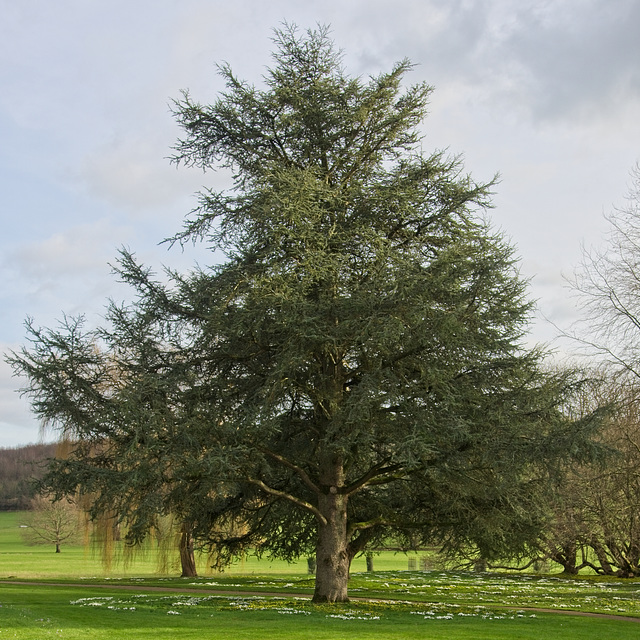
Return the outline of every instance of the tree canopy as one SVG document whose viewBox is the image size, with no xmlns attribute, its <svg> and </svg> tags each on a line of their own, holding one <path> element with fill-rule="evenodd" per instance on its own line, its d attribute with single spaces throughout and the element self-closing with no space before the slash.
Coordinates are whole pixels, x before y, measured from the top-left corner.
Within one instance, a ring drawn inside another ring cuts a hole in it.
<svg viewBox="0 0 640 640">
<path fill-rule="evenodd" d="M 184 136 L 175 147 L 175 162 L 209 170 L 224 166 L 233 170 L 233 187 L 227 191 L 203 190 L 197 208 L 171 242 L 203 241 L 226 255 L 223 264 L 159 277 L 123 251 L 117 272 L 138 294 L 132 306 L 111 305 L 104 328 L 84 331 L 81 322 L 68 320 L 52 331 L 29 325 L 31 346 L 10 358 L 17 372 L 27 375 L 35 413 L 63 430 L 77 445 L 70 459 L 54 463 L 44 485 L 61 495 L 77 491 L 92 495 L 95 509 L 114 508 L 127 522 L 132 540 L 145 535 L 159 512 L 173 512 L 223 561 L 247 549 L 286 558 L 315 553 L 317 562 L 315 601 L 345 601 L 350 562 L 355 555 L 392 538 L 407 547 L 436 542 L 451 550 L 473 547 L 484 558 L 521 552 L 540 530 L 549 481 L 566 461 L 588 455 L 593 416 L 571 421 L 562 409 L 574 389 L 572 379 L 544 372 L 541 351 L 526 349 L 523 342 L 532 308 L 511 247 L 485 220 L 493 183 L 479 184 L 464 173 L 460 160 L 439 151 L 426 156 L 420 148 L 420 131 L 431 90 L 426 84 L 402 86 L 411 64 L 404 60 L 388 72 L 366 80 L 349 77 L 325 28 L 299 35 L 294 28 L 276 31 L 274 61 L 259 89 L 238 79 L 227 65 L 219 69 L 228 87 L 215 103 L 202 106 L 185 93 L 173 106 Z"/>
</svg>

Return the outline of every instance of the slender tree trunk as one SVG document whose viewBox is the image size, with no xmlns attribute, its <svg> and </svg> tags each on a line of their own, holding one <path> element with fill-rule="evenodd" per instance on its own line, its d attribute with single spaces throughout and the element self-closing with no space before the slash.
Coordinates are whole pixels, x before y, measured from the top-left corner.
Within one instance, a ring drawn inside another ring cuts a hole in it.
<svg viewBox="0 0 640 640">
<path fill-rule="evenodd" d="M 307 560 L 307 573 L 313 575 L 315 574 L 316 570 L 316 558 L 314 557 L 308 557 Z"/>
<path fill-rule="evenodd" d="M 336 493 L 320 494 L 318 508 L 327 520 L 327 525 L 319 524 L 318 541 L 316 549 L 316 575 L 315 588 L 313 602 L 348 602 L 348 583 L 350 562 L 351 558 L 347 546 L 347 497 Z"/>
<path fill-rule="evenodd" d="M 61 552 L 60 545 L 59 543 L 56 543 L 56 549 L 55 553 L 59 553 Z"/>
<path fill-rule="evenodd" d="M 181 572 L 181 577 L 197 577 L 197 571 L 195 561 L 193 540 L 190 528 L 185 524 L 182 528 L 179 547 L 182 573 Z"/>
<path fill-rule="evenodd" d="M 367 572 L 372 572 L 374 571 L 374 567 L 373 554 L 371 553 L 367 553 L 366 556 L 366 566 Z"/>
</svg>

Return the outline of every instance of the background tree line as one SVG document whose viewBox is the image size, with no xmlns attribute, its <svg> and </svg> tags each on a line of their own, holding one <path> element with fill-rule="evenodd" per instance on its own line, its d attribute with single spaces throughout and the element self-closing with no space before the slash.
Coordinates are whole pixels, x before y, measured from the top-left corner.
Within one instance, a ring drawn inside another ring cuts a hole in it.
<svg viewBox="0 0 640 640">
<path fill-rule="evenodd" d="M 599 441 L 608 454 L 599 464 L 574 465 L 566 475 L 549 504 L 546 524 L 537 541 L 519 563 L 481 562 L 483 567 L 525 570 L 533 567 L 575 575 L 584 570 L 591 570 L 598 574 L 630 578 L 640 577 L 640 400 L 633 385 L 608 371 L 598 370 L 581 401 L 571 408 L 574 412 L 589 411 L 594 404 L 608 406 L 611 410 L 599 434 Z M 466 554 L 463 566 L 478 565 L 479 555 Z"/>
<path fill-rule="evenodd" d="M 625 203 L 608 214 L 609 230 L 600 247 L 585 249 L 582 262 L 577 268 L 571 283 L 583 312 L 581 321 L 566 334 L 591 366 L 598 366 L 598 383 L 592 385 L 574 411 L 587 413 L 597 404 L 610 406 L 612 410 L 600 433 L 601 442 L 611 451 L 604 465 L 574 467 L 558 497 L 554 524 L 546 538 L 549 556 L 562 564 L 567 572 L 574 573 L 582 567 L 589 567 L 602 574 L 630 577 L 640 576 L 640 164 L 631 170 L 631 180 Z"/>
<path fill-rule="evenodd" d="M 547 524 L 537 543 L 515 568 L 525 568 L 550 561 L 559 564 L 567 574 L 576 575 L 581 569 L 590 569 L 599 574 L 631 578 L 640 576 L 640 165 L 631 170 L 631 181 L 625 204 L 608 213 L 609 229 L 600 247 L 586 249 L 570 283 L 576 298 L 583 311 L 582 320 L 561 335 L 571 340 L 575 357 L 585 363 L 585 377 L 590 379 L 567 409 L 574 416 L 588 415 L 597 407 L 607 407 L 607 414 L 598 433 L 598 439 L 606 454 L 597 464 L 573 464 L 551 502 Z"/>
<path fill-rule="evenodd" d="M 554 505 L 554 517 L 548 530 L 542 538 L 542 547 L 548 558 L 561 564 L 567 574 L 577 574 L 581 568 L 589 568 L 600 574 L 631 578 L 640 576 L 640 409 L 636 390 L 625 381 L 609 380 L 609 386 L 596 392 L 613 403 L 614 411 L 601 432 L 601 441 L 610 451 L 607 465 L 576 466 L 567 477 Z"/>
<path fill-rule="evenodd" d="M 31 501 L 34 496 L 34 482 L 42 477 L 46 470 L 47 459 L 55 456 L 57 445 L 53 444 L 32 444 L 20 447 L 10 448 L 0 448 L 0 510 L 4 511 L 13 510 L 25 510 L 31 508 Z"/>
</svg>

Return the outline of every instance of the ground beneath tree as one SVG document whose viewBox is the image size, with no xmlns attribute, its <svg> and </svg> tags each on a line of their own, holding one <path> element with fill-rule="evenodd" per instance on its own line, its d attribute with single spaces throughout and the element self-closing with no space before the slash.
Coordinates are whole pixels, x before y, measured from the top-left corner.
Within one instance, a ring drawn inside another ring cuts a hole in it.
<svg viewBox="0 0 640 640">
<path fill-rule="evenodd" d="M 303 598 L 312 599 L 312 594 L 240 590 L 208 589 L 190 587 L 178 588 L 154 586 L 95 584 L 20 581 L 1 579 L 0 585 L 5 584 L 42 587 L 89 588 L 128 591 L 140 591 L 174 593 L 184 593 L 213 594 L 237 597 L 242 596 L 252 596 L 288 598 L 296 599 Z M 574 610 L 562 610 L 523 606 L 511 607 L 503 605 L 492 604 L 491 606 L 498 609 L 570 616 L 626 621 L 640 623 L 640 617 L 624 616 L 620 615 L 578 611 Z M 396 602 L 407 603 L 406 599 L 375 598 L 356 596 L 349 599 L 355 602 L 359 601 L 380 602 L 392 604 Z M 416 600 L 416 604 L 421 602 Z"/>
</svg>

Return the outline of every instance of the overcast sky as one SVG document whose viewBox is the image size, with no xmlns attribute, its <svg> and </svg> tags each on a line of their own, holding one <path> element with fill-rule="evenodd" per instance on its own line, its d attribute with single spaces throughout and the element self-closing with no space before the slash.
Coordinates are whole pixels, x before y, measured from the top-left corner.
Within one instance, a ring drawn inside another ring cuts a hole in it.
<svg viewBox="0 0 640 640">
<path fill-rule="evenodd" d="M 193 193 L 202 186 L 224 186 L 224 177 L 172 166 L 167 159 L 178 133 L 168 105 L 185 88 L 200 102 L 213 100 L 222 86 L 214 65 L 226 60 L 240 77 L 259 83 L 270 58 L 272 29 L 287 20 L 305 29 L 327 23 L 352 75 L 378 74 L 408 56 L 416 65 L 409 82 L 426 81 L 435 87 L 424 131 L 424 151 L 446 148 L 464 156 L 466 169 L 480 182 L 502 175 L 494 200 L 493 222 L 513 241 L 539 310 L 530 341 L 550 342 L 557 331 L 544 318 L 566 328 L 577 317 L 576 305 L 563 282 L 581 259 L 581 246 L 599 244 L 607 227 L 602 214 L 623 203 L 630 182 L 629 171 L 640 158 L 640 8 L 638 0 L 282 0 L 55 0 L 0 0 L 0 321 L 0 352 L 16 349 L 25 342 L 24 319 L 33 316 L 36 325 L 52 326 L 64 315 L 85 314 L 90 323 L 97 323 L 109 296 L 119 300 L 127 294 L 112 278 L 109 265 L 122 245 L 131 248 L 145 263 L 186 268 L 195 259 L 206 262 L 203 250 L 169 251 L 157 242 L 176 232 L 195 202 Z M 16 390 L 21 384 L 2 360 L 0 364 L 0 448 L 38 441 L 40 428 Z"/>
</svg>

